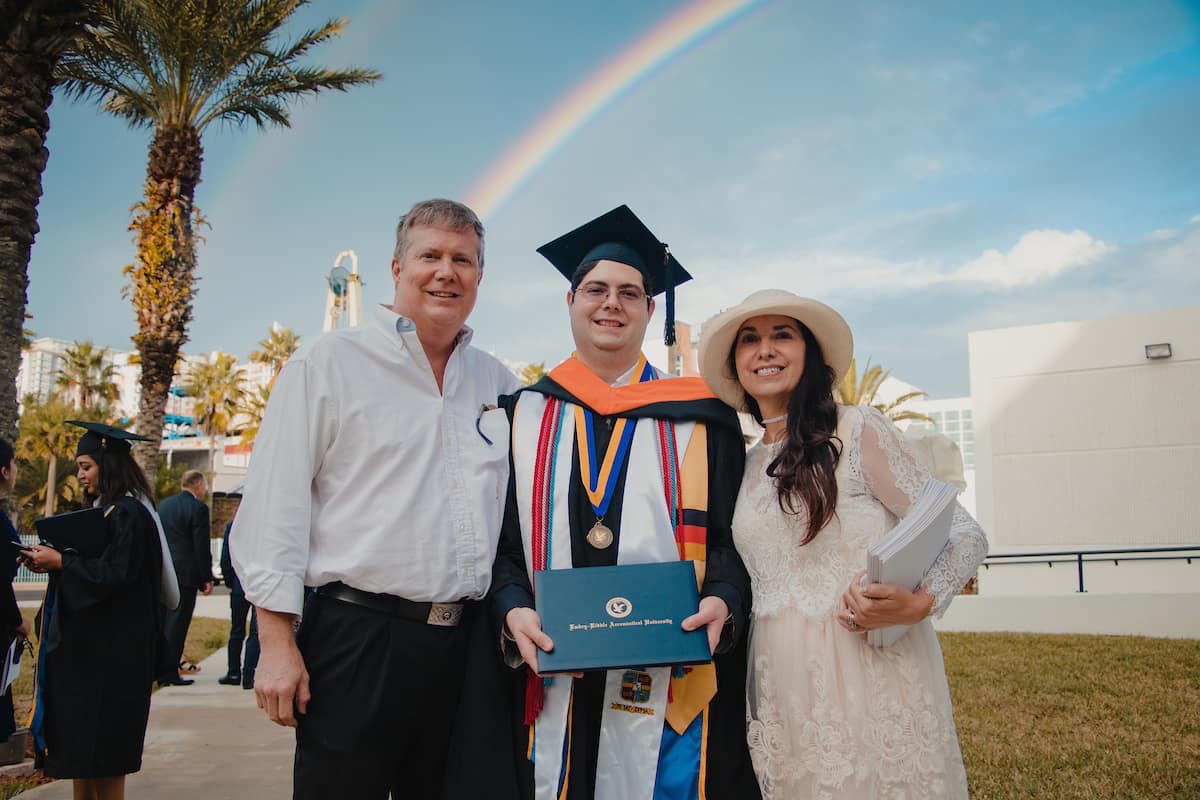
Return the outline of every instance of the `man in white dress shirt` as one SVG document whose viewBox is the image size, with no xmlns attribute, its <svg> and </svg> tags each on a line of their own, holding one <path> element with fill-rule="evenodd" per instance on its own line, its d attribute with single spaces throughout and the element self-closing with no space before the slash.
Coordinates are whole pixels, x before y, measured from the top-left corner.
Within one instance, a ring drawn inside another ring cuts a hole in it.
<svg viewBox="0 0 1200 800">
<path fill-rule="evenodd" d="M 256 700 L 273 722 L 298 728 L 293 797 L 437 798 L 450 735 L 463 684 L 467 624 L 490 584 L 508 478 L 508 428 L 504 410 L 494 408 L 498 395 L 512 392 L 519 383 L 499 361 L 469 345 L 473 331 L 463 325 L 474 305 L 483 270 L 484 228 L 470 208 L 445 199 L 418 202 L 400 221 L 391 271 L 395 286 L 394 304 L 377 308 L 370 324 L 321 336 L 297 352 L 279 373 L 261 429 L 231 539 L 233 560 L 248 599 L 258 608 L 261 655 L 255 678 Z M 292 627 L 303 611 L 303 622 L 294 636 Z M 305 587 L 317 587 L 305 604 Z"/>
</svg>

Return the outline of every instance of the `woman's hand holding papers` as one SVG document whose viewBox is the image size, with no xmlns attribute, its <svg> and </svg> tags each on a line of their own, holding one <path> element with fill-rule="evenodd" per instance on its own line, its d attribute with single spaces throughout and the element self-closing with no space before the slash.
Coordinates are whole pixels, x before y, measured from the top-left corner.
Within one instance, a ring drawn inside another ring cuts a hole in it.
<svg viewBox="0 0 1200 800">
<path fill-rule="evenodd" d="M 843 595 L 837 617 L 840 624 L 855 633 L 865 633 L 870 630 L 896 625 L 911 625 L 921 621 L 932 612 L 934 598 L 919 587 L 915 592 L 894 584 L 873 583 L 863 584 L 865 569 L 853 577 L 847 590 Z"/>
</svg>

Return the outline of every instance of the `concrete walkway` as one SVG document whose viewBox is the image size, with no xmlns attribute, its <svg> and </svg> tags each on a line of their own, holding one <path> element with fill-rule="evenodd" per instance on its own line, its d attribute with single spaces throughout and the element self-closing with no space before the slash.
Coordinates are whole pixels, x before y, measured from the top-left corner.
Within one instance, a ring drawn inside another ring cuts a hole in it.
<svg viewBox="0 0 1200 800">
<path fill-rule="evenodd" d="M 226 650 L 222 648 L 203 661 L 192 686 L 160 688 L 153 696 L 141 771 L 128 777 L 126 787 L 129 800 L 151 799 L 176 800 L 285 800 L 291 797 L 294 730 L 272 724 L 256 706 L 254 692 L 216 683 L 226 670 Z M 18 797 L 33 800 L 71 800 L 72 781 L 61 780 L 22 793 Z M 206 598 L 204 613 L 197 609 L 198 615 L 228 618 L 228 596 Z M 218 613 L 219 600 L 224 602 L 223 615 Z"/>
</svg>

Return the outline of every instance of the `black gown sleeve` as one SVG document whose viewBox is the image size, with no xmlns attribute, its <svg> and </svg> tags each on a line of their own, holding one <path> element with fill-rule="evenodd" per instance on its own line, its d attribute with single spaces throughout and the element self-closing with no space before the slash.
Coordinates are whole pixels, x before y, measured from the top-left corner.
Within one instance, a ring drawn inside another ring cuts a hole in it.
<svg viewBox="0 0 1200 800">
<path fill-rule="evenodd" d="M 520 607 L 534 608 L 532 584 L 527 571 L 517 503 L 513 462 L 510 448 L 507 494 L 496 558 L 493 567 L 492 582 L 488 595 L 487 602 L 496 630 L 505 631 L 505 619 L 510 610 Z M 502 396 L 498 404 L 506 410 L 511 424 L 515 408 L 516 397 Z"/>
<path fill-rule="evenodd" d="M 744 443 L 736 428 L 724 425 L 708 425 L 707 430 L 709 455 L 708 537 L 706 572 L 700 595 L 719 597 L 727 603 L 731 617 L 724 628 L 716 653 L 727 653 L 747 626 L 751 603 L 751 592 L 749 575 L 733 544 L 732 523 L 734 509 L 744 469 L 745 453 Z"/>
<path fill-rule="evenodd" d="M 64 611 L 71 612 L 92 606 L 108 598 L 120 587 L 134 583 L 144 578 L 144 567 L 148 550 L 149 526 L 154 525 L 148 515 L 134 499 L 111 506 L 106 519 L 110 539 L 108 545 L 100 555 L 88 558 L 72 552 L 62 553 L 64 579 L 59 583 L 59 597 Z"/>
</svg>

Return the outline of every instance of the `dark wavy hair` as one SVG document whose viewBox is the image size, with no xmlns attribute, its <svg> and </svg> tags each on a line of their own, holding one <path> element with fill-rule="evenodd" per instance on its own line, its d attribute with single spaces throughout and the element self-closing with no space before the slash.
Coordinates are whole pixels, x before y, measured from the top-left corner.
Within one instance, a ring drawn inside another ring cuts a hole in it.
<svg viewBox="0 0 1200 800">
<path fill-rule="evenodd" d="M 154 506 L 154 492 L 143 472 L 128 451 L 106 450 L 98 457 L 100 491 L 99 498 L 101 504 L 106 506 L 117 501 L 128 493 L 145 496 Z"/>
<path fill-rule="evenodd" d="M 826 364 L 819 344 L 807 326 L 797 320 L 805 345 L 805 358 L 802 376 L 788 400 L 785 444 L 767 468 L 767 475 L 774 478 L 781 510 L 795 515 L 802 508 L 808 511 L 808 530 L 799 545 L 808 544 L 833 517 L 836 511 L 837 487 L 835 472 L 842 450 L 842 443 L 836 435 L 837 409 L 833 396 L 834 370 Z M 749 412 L 761 425 L 763 418 L 758 402 L 742 389 Z M 731 374 L 737 376 L 735 354 L 737 345 L 736 339 L 727 364 Z"/>
<path fill-rule="evenodd" d="M 15 453 L 13 445 L 5 437 L 0 437 L 0 466 L 7 467 L 11 464 L 14 459 Z"/>
</svg>

